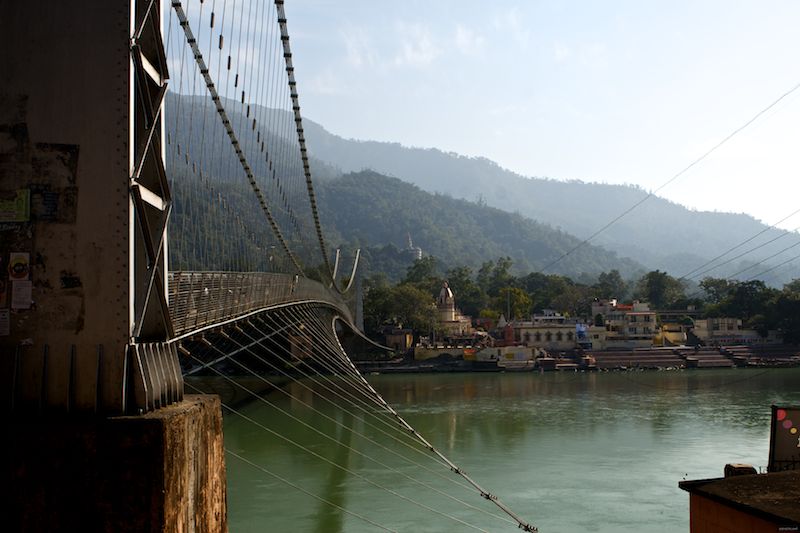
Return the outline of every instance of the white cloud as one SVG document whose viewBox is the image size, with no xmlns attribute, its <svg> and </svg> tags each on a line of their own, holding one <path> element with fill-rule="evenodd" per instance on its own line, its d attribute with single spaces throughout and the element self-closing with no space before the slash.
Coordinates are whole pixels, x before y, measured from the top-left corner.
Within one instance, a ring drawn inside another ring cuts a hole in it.
<svg viewBox="0 0 800 533">
<path fill-rule="evenodd" d="M 400 22 L 397 26 L 397 32 L 400 36 L 401 43 L 400 50 L 395 57 L 394 62 L 395 66 L 403 66 L 424 67 L 430 65 L 441 53 L 440 48 L 435 44 L 429 29 L 419 24 L 407 24 Z"/>
<path fill-rule="evenodd" d="M 597 70 L 605 69 L 609 64 L 609 53 L 607 45 L 601 42 L 578 43 L 571 46 L 562 42 L 554 42 L 552 55 L 554 63 L 559 64 L 564 64 L 569 62 L 576 61 L 582 66 L 590 69 Z"/>
<path fill-rule="evenodd" d="M 556 63 L 563 63 L 570 59 L 572 55 L 572 50 L 567 46 L 562 43 L 554 43 L 553 58 Z"/>
<path fill-rule="evenodd" d="M 315 75 L 305 87 L 308 91 L 316 94 L 329 95 L 345 94 L 349 89 L 343 82 L 334 72 L 332 68 L 328 67 Z"/>
<path fill-rule="evenodd" d="M 482 54 L 486 42 L 485 38 L 474 31 L 460 24 L 456 25 L 455 42 L 456 48 L 462 53 L 466 55 L 471 55 Z"/>
<path fill-rule="evenodd" d="M 522 49 L 526 49 L 530 43 L 531 33 L 524 25 L 518 8 L 514 7 L 494 17 L 493 25 L 496 29 L 511 36 L 516 45 Z"/>
<path fill-rule="evenodd" d="M 590 43 L 582 47 L 581 52 L 581 60 L 584 65 L 594 70 L 602 70 L 608 67 L 609 63 L 608 47 L 603 43 Z"/>
<path fill-rule="evenodd" d="M 377 62 L 377 55 L 369 35 L 361 28 L 351 26 L 341 30 L 340 33 L 345 42 L 346 52 L 346 62 L 352 67 L 357 68 L 374 66 Z"/>
</svg>

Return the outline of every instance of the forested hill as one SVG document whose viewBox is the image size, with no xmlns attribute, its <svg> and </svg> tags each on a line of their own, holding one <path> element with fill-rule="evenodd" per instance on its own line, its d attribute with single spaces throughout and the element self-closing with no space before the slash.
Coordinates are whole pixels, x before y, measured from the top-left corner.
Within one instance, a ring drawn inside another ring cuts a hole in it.
<svg viewBox="0 0 800 533">
<path fill-rule="evenodd" d="M 311 121 L 306 121 L 306 132 L 311 154 L 345 172 L 369 169 L 399 178 L 430 192 L 438 192 L 473 201 L 480 201 L 509 212 L 516 212 L 584 239 L 646 196 L 647 192 L 637 187 L 524 177 L 502 168 L 488 159 L 466 157 L 433 149 L 409 148 L 396 143 L 347 140 L 332 134 Z M 771 230 L 748 215 L 694 211 L 659 197 L 651 197 L 641 206 L 599 235 L 592 243 L 617 251 L 620 255 L 634 258 L 651 269 L 665 270 L 676 276 L 683 275 L 763 230 L 768 230 L 728 258 L 777 238 L 775 241 L 708 274 L 717 277 L 733 274 L 757 261 L 767 259 L 766 265 L 744 272 L 743 277 L 751 276 L 796 254 L 797 248 L 766 259 L 800 241 L 798 233 L 780 236 L 783 231 Z M 792 277 L 791 263 L 769 274 L 777 281 L 786 281 Z"/>
<path fill-rule="evenodd" d="M 415 186 L 371 171 L 364 171 L 317 183 L 317 189 L 321 218 L 333 241 L 342 239 L 366 249 L 365 267 L 385 271 L 392 277 L 402 274 L 411 261 L 397 252 L 406 246 L 407 233 L 411 235 L 415 246 L 421 247 L 426 255 L 433 255 L 446 267 L 466 265 L 477 268 L 485 261 L 507 256 L 511 257 L 515 268 L 522 272 L 539 270 L 580 243 L 578 239 L 564 232 L 521 216 L 477 203 L 426 192 Z M 595 274 L 616 269 L 626 278 L 642 272 L 644 268 L 636 262 L 595 246 L 584 245 L 564 259 L 550 272 L 577 276 L 582 273 Z"/>
<path fill-rule="evenodd" d="M 401 277 L 413 260 L 403 250 L 409 232 L 417 246 L 440 260 L 442 267 L 459 266 L 478 267 L 485 262 L 508 256 L 512 258 L 515 271 L 525 273 L 542 268 L 579 244 L 579 240 L 563 231 L 527 218 L 478 203 L 455 199 L 448 195 L 428 193 L 411 184 L 373 172 L 362 172 L 343 176 L 324 161 L 312 157 L 311 161 L 324 233 L 331 246 L 342 246 L 346 258 L 355 246 L 363 249 L 363 267 L 373 272 L 384 271 L 392 280 Z M 168 123 L 168 137 L 185 152 L 216 154 L 207 161 L 206 178 L 213 179 L 214 195 L 209 196 L 201 184 L 175 150 L 168 150 L 168 167 L 175 199 L 171 221 L 174 245 L 170 247 L 172 264 L 187 269 L 200 268 L 199 257 L 204 268 L 234 269 L 226 257 L 212 257 L 213 247 L 224 241 L 232 250 L 253 248 L 250 242 L 234 242 L 198 217 L 198 213 L 217 213 L 213 198 L 219 193 L 247 227 L 263 224 L 263 216 L 255 204 L 246 181 L 232 179 L 239 164 L 233 150 L 213 150 L 217 139 L 190 124 L 192 115 L 210 120 L 216 119 L 216 111 L 204 98 L 169 95 L 167 105 L 171 113 Z M 633 277 L 647 270 L 635 262 L 596 246 L 582 246 L 546 272 L 576 276 L 582 273 L 595 274 L 616 269 L 625 277 Z M 224 100 L 233 123 L 243 123 L 238 103 Z M 280 123 L 280 111 L 258 109 L 257 113 L 268 123 Z M 263 158 L 251 162 L 255 173 L 266 172 Z M 271 140 L 281 147 L 286 140 L 276 136 Z M 295 250 L 305 262 L 307 250 Z M 319 126 L 309 125 L 311 129 L 320 130 Z M 307 202 L 307 198 L 298 198 L 298 202 Z M 282 213 L 278 204 L 276 214 Z"/>
<path fill-rule="evenodd" d="M 496 207 L 508 215 L 509 227 L 540 228 L 540 233 L 529 233 L 555 250 L 564 251 L 570 247 L 543 236 L 549 231 L 575 243 L 591 234 L 645 196 L 645 191 L 632 187 L 526 178 L 513 173 L 486 159 L 465 157 L 432 149 L 407 148 L 397 144 L 347 140 L 331 134 L 312 121 L 306 119 L 305 124 L 315 182 L 320 189 L 341 173 L 372 169 L 382 174 L 395 176 L 426 191 L 441 194 L 426 197 L 433 203 L 441 201 L 443 210 L 453 198 L 465 199 L 462 217 L 481 205 Z M 556 273 L 598 272 L 614 267 L 608 249 L 622 257 L 632 258 L 647 270 L 662 269 L 677 277 L 685 274 L 767 227 L 746 215 L 689 211 L 680 205 L 655 197 L 597 237 L 592 243 L 599 247 L 585 247 L 554 267 Z M 449 238 L 461 244 L 460 257 L 471 257 L 471 264 L 507 255 L 515 256 L 520 269 L 545 263 L 556 255 L 519 240 L 502 238 L 510 229 L 488 228 L 486 220 L 462 220 L 458 234 Z M 740 275 L 744 279 L 785 261 L 799 250 L 800 234 L 782 235 L 776 230 L 768 230 L 730 255 L 743 255 L 720 269 L 707 271 L 704 275 L 719 277 L 728 276 L 772 255 L 765 263 Z M 217 114 L 206 98 L 176 97 L 169 93 L 167 101 L 174 142 L 184 145 L 194 144 L 196 151 L 209 151 L 200 147 L 204 139 L 200 128 L 192 129 L 188 123 L 188 106 L 194 106 L 196 112 L 215 118 Z M 363 233 L 373 228 L 358 228 L 356 223 L 349 224 L 372 248 L 392 243 L 401 247 L 408 230 L 418 245 L 435 254 L 435 248 L 447 246 L 434 239 L 435 230 L 423 230 L 420 222 L 430 216 L 420 213 L 413 227 L 395 227 L 377 237 Z M 778 284 L 797 277 L 796 265 L 789 263 L 770 273 L 767 282 Z M 338 212 L 332 210 L 327 218 L 337 226 L 328 230 L 347 238 L 347 220 L 340 218 L 358 211 Z M 219 170 L 238 166 L 232 152 L 216 157 L 206 174 L 217 175 Z M 286 112 L 258 108 L 267 123 L 279 123 L 275 119 Z M 235 102 L 224 101 L 232 120 L 241 122 L 242 117 Z M 467 252 L 469 239 L 484 234 L 488 240 Z M 381 193 L 387 204 L 404 202 L 403 198 L 391 198 L 398 191 Z M 751 254 L 742 253 L 771 240 L 775 241 Z M 426 213 L 436 212 L 435 206 L 427 204 Z M 459 249 L 453 248 L 451 254 L 458 257 Z M 624 266 L 618 265 L 620 271 L 629 272 Z M 532 250 L 524 253 L 519 247 Z"/>
</svg>

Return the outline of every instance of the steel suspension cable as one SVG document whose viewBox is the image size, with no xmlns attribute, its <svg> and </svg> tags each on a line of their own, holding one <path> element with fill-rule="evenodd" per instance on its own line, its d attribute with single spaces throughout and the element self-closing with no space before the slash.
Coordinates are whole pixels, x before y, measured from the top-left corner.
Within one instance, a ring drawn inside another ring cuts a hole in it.
<svg viewBox="0 0 800 533">
<path fill-rule="evenodd" d="M 333 287 L 339 292 L 346 292 L 352 286 L 352 278 L 345 289 L 340 289 L 336 280 L 333 276 L 333 270 L 324 240 L 312 179 L 300 109 L 299 98 L 297 91 L 286 17 L 283 0 L 274 0 L 278 15 L 278 22 L 280 26 L 288 83 L 290 90 L 297 133 L 307 190 L 319 246 L 321 254 Z"/>
<path fill-rule="evenodd" d="M 337 384 L 331 383 L 332 387 L 320 381 L 310 374 L 297 367 L 296 368 L 303 376 L 341 400 L 348 402 L 355 408 L 360 410 L 364 414 L 375 417 L 375 419 L 394 431 L 398 431 L 398 427 L 395 420 L 391 419 L 391 423 L 376 415 L 385 415 L 386 413 L 382 410 L 377 412 L 372 409 L 372 404 L 380 406 L 371 395 L 365 395 L 370 402 L 370 404 L 354 396 L 348 391 L 342 388 Z M 411 446 L 409 442 L 403 441 L 394 436 L 381 428 L 370 423 L 367 423 L 369 426 L 399 443 L 426 457 L 431 458 L 431 456 L 415 446 Z M 275 365 L 255 354 L 251 352 L 251 354 L 261 362 L 269 366 L 287 377 L 291 377 L 289 374 L 281 370 Z M 310 392 L 314 392 L 314 390 L 301 382 L 297 383 Z M 408 434 L 403 430 L 398 433 L 408 438 Z M 328 402 L 336 406 L 331 399 L 323 398 Z M 442 466 L 447 466 L 446 463 L 439 461 L 437 457 L 437 461 Z M 313 354 L 306 352 L 306 356 L 313 357 Z M 287 355 L 291 355 L 289 351 L 284 349 Z M 414 440 L 413 442 L 418 445 L 418 441 Z M 249 338 L 249 334 L 243 333 Z M 356 387 L 361 393 L 360 387 Z"/>
<path fill-rule="evenodd" d="M 229 118 L 213 80 L 210 75 L 202 54 L 194 37 L 185 13 L 179 0 L 172 0 L 172 6 L 175 11 L 188 43 L 194 54 L 194 59 L 206 83 L 207 88 L 215 105 L 216 109 L 233 147 L 238 157 L 239 162 L 246 175 L 252 189 L 258 200 L 262 210 L 268 221 L 274 233 L 287 255 L 292 261 L 297 271 L 303 276 L 303 270 L 294 254 L 289 248 L 285 239 L 273 216 L 272 212 L 267 203 L 266 199 L 257 183 L 251 167 L 243 152 L 237 136 L 233 129 Z"/>
<path fill-rule="evenodd" d="M 416 484 L 443 496 L 470 509 L 510 523 L 515 523 L 506 517 L 494 514 L 484 509 L 479 508 L 427 483 L 405 473 L 349 445 L 342 445 L 347 450 L 375 464 Z M 272 402 L 216 369 L 210 369 L 224 379 L 244 391 L 257 401 L 266 405 L 313 432 L 328 440 L 336 442 L 335 438 L 320 430 Z M 351 428 L 321 412 L 299 398 L 289 395 L 293 400 L 317 413 L 345 430 L 362 437 L 362 435 Z M 258 377 L 259 375 L 238 360 L 233 358 L 233 362 L 249 373 Z M 374 444 L 378 444 L 377 441 L 364 437 Z M 389 448 L 381 447 L 388 452 Z M 193 356 L 198 362 L 203 362 Z"/>
<path fill-rule="evenodd" d="M 388 487 L 382 485 L 362 475 L 327 458 L 307 447 L 289 438 L 261 423 L 224 402 L 220 402 L 223 408 L 278 439 L 293 446 L 327 464 L 359 479 L 374 487 L 386 492 L 407 502 L 420 508 L 453 521 L 469 528 L 488 533 L 486 530 L 420 502 L 402 494 Z M 190 385 L 189 385 L 192 389 L 203 392 Z"/>
<path fill-rule="evenodd" d="M 357 370 L 350 359 L 345 357 L 352 369 L 360 378 L 363 383 L 396 419 L 404 427 L 419 440 L 425 446 L 433 453 L 449 465 L 452 471 L 462 477 L 480 493 L 480 496 L 492 502 L 515 521 L 521 530 L 528 531 L 539 531 L 536 527 L 528 523 L 503 503 L 494 495 L 482 488 L 478 483 L 473 480 L 459 467 L 432 445 L 399 415 L 367 381 Z M 345 353 L 343 348 L 337 339 L 334 338 L 342 353 Z"/>
<path fill-rule="evenodd" d="M 293 488 L 321 502 L 331 506 L 347 514 L 385 531 L 396 533 L 397 532 L 370 519 L 319 496 L 303 488 L 289 480 L 277 474 L 233 451 L 226 447 L 224 452 L 251 466 L 268 475 Z M 191 388 L 202 395 L 203 391 L 189 384 L 185 385 Z"/>
<path fill-rule="evenodd" d="M 339 384 L 335 383 L 326 376 L 321 375 L 317 377 L 297 368 L 306 378 L 328 390 L 341 399 L 349 402 L 356 408 L 369 415 L 374 415 L 377 413 L 383 415 L 387 414 L 382 410 L 375 412 L 374 407 L 383 407 L 380 403 L 376 401 L 371 394 L 367 394 L 359 386 L 355 390 L 365 397 L 365 399 L 358 398 L 349 391 L 342 388 Z M 387 427 L 397 431 L 396 421 L 383 420 L 382 416 L 375 419 L 380 421 Z M 322 366 L 330 371 L 330 368 L 323 364 Z M 326 381 L 321 383 L 320 378 Z M 447 466 L 444 462 L 442 466 Z M 255 329 L 261 333 L 256 327 Z M 402 434 L 407 436 L 404 432 Z"/>
<path fill-rule="evenodd" d="M 340 427 L 351 432 L 370 443 L 411 464 L 460 487 L 471 489 L 468 485 L 460 482 L 452 477 L 444 475 L 386 446 L 364 434 L 346 426 L 323 412 L 282 388 L 278 387 L 278 391 Z M 362 418 L 365 425 L 430 460 L 432 459 L 440 466 L 447 466 L 411 443 L 399 439 L 394 435 Z M 282 375 L 312 393 L 316 393 L 315 389 L 309 387 L 290 374 L 282 370 L 276 365 L 261 357 L 248 348 L 248 353 L 260 362 L 269 366 Z M 236 359 L 230 359 L 236 364 L 266 384 L 271 384 L 268 380 Z M 324 396 L 320 398 L 332 406 L 340 409 L 351 416 L 355 417 L 359 415 L 347 409 Z M 211 362 L 203 364 L 203 368 L 207 368 L 224 360 L 229 359 L 230 355 L 226 355 Z M 323 384 L 317 383 L 320 388 L 347 402 L 334 391 Z M 376 416 L 374 412 L 361 410 L 363 415 Z M 405 436 L 406 432 L 399 432 L 397 426 L 391 426 L 393 430 Z M 189 356 L 197 360 L 197 357 L 188 352 Z M 303 372 L 303 377 L 308 379 L 308 375 Z"/>
<path fill-rule="evenodd" d="M 345 352 L 335 335 L 331 335 L 331 341 L 336 343 L 339 353 L 343 354 L 343 359 L 347 361 L 353 372 L 371 394 L 397 421 L 403 427 L 435 455 L 439 457 L 453 472 L 460 476 L 479 492 L 480 496 L 492 502 L 515 521 L 523 531 L 538 531 L 536 527 L 528 523 L 498 499 L 497 496 L 485 490 L 459 467 L 437 449 L 429 442 L 385 401 L 381 395 L 375 390 L 357 370 Z M 334 331 L 332 323 L 330 331 Z"/>
</svg>

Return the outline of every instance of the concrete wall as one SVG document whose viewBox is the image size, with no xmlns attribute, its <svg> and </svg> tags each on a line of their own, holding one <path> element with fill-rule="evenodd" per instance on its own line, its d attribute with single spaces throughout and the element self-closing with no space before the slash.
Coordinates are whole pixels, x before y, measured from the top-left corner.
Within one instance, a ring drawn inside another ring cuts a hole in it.
<svg viewBox="0 0 800 533">
<path fill-rule="evenodd" d="M 72 407 L 93 412 L 98 391 L 85 382 L 99 373 L 103 382 L 120 384 L 124 370 L 125 347 L 129 340 L 133 309 L 130 289 L 132 216 L 128 192 L 132 153 L 130 134 L 131 100 L 130 36 L 131 32 L 131 4 L 128 0 L 67 2 L 30 0 L 0 2 L 0 129 L 0 198 L 22 191 L 30 196 L 30 218 L 0 224 L 0 277 L 11 253 L 27 253 L 30 259 L 29 279 L 8 284 L 32 285 L 28 304 L 14 306 L 8 297 L 4 307 L 11 307 L 8 331 L 0 332 L 0 352 L 7 361 L 21 345 L 24 349 L 17 388 L 24 391 L 17 404 L 36 404 L 39 400 L 33 392 L 42 380 L 49 389 L 46 396 L 51 404 L 64 405 L 67 387 L 62 376 L 69 376 L 74 365 L 77 388 L 83 392 Z M 98 392 L 104 410 L 122 412 L 121 386 L 109 386 Z"/>
<path fill-rule="evenodd" d="M 8 489 L 2 512 L 9 531 L 43 532 L 64 531 L 143 532 L 218 532 L 227 530 L 224 452 L 220 403 L 217 396 L 187 396 L 184 401 L 142 416 L 131 417 L 87 418 L 83 420 L 30 418 L 11 420 L 2 447 L 4 486 Z"/>
</svg>

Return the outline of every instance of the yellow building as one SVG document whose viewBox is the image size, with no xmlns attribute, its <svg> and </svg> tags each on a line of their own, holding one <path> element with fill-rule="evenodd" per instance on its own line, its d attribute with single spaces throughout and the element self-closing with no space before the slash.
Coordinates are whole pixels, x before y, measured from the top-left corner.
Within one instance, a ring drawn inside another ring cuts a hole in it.
<svg viewBox="0 0 800 533">
<path fill-rule="evenodd" d="M 512 325 L 514 332 L 514 340 L 526 346 L 541 348 L 550 351 L 568 351 L 578 348 L 576 330 L 579 321 L 573 319 L 569 319 L 554 311 L 545 309 L 542 314 L 535 314 L 530 321 L 514 321 Z"/>
</svg>

